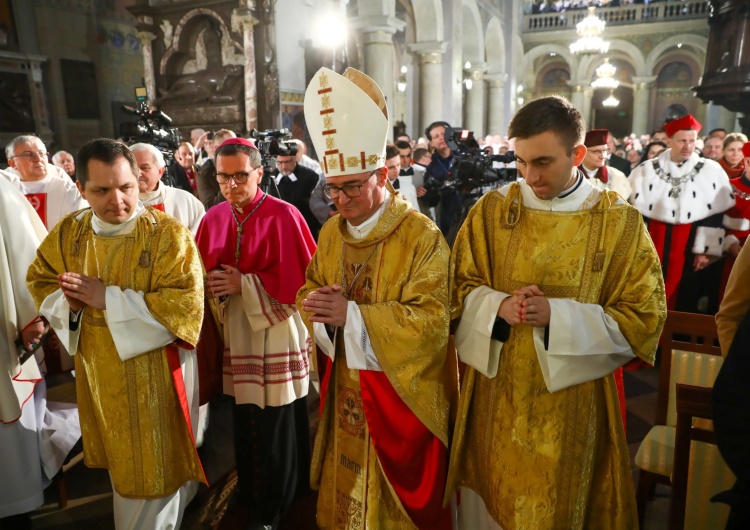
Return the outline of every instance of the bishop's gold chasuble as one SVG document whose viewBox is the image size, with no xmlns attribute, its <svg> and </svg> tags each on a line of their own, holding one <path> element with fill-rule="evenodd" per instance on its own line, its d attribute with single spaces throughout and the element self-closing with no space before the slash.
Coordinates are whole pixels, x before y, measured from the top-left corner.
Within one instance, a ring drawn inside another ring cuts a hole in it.
<svg viewBox="0 0 750 530">
<path fill-rule="evenodd" d="M 409 208 L 405 201 L 395 194 L 373 231 L 362 240 L 355 240 L 347 232 L 345 220 L 337 218 L 325 224 L 320 235 L 318 248 L 307 271 L 307 282 L 298 295 L 298 305 L 313 289 L 338 283 L 359 306 L 371 344 L 383 372 L 361 371 L 348 368 L 343 340 L 343 329 L 337 329 L 335 341 L 335 360 L 332 364 L 319 349 L 314 357 L 322 380 L 322 415 L 314 446 L 311 479 L 312 487 L 319 491 L 317 522 L 322 529 L 353 529 L 405 530 L 417 528 L 400 497 L 401 476 L 384 472 L 389 467 L 378 455 L 377 447 L 392 448 L 395 441 L 388 438 L 388 422 L 399 422 L 399 417 L 388 417 L 384 422 L 368 415 L 367 409 L 379 415 L 383 408 L 368 408 L 368 396 L 376 401 L 384 396 L 383 385 L 376 393 L 367 381 L 384 373 L 389 391 L 396 393 L 407 413 L 400 416 L 404 419 L 413 418 L 443 448 L 447 447 L 449 398 L 455 391 L 455 378 L 451 378 L 451 364 L 446 358 L 448 331 L 448 248 L 434 223 Z M 437 494 L 434 512 L 440 512 L 445 470 L 435 472 L 433 493 Z M 303 317 L 313 333 L 308 314 L 303 312 Z M 443 467 L 447 455 L 443 449 Z M 428 505 L 425 494 L 422 506 Z"/>
<path fill-rule="evenodd" d="M 638 525 L 628 456 L 615 383 L 612 375 L 550 393 L 545 385 L 535 349 L 531 325 L 515 325 L 502 348 L 497 375 L 490 379 L 469 367 L 463 381 L 451 454 L 448 495 L 461 485 L 473 489 L 482 497 L 490 514 L 505 530 L 584 529 L 632 530 Z M 506 294 L 535 283 L 548 298 L 567 298 L 586 304 L 599 304 L 617 323 L 636 356 L 652 364 L 666 313 L 663 285 L 659 261 L 639 213 L 629 205 L 619 204 L 615 193 L 594 191 L 582 210 L 570 212 L 543 211 L 523 207 L 519 184 L 512 184 L 505 198 L 498 192 L 487 193 L 470 212 L 456 239 L 451 267 L 453 281 L 452 318 L 460 318 L 465 297 L 481 284 Z"/>
<path fill-rule="evenodd" d="M 164 346 L 125 361 L 119 357 L 102 310 L 86 307 L 83 312 L 79 345 L 75 356 L 76 384 L 85 462 L 88 467 L 109 469 L 116 492 L 126 498 L 158 498 L 171 494 L 189 480 L 206 482 L 178 396 Z M 114 236 L 98 236 L 91 229 L 92 210 L 70 215 L 59 222 L 41 245 L 27 278 L 37 306 L 50 294 L 58 289 L 57 275 L 66 272 L 76 272 L 101 279 L 104 284 L 145 293 L 145 302 L 152 316 L 183 342 L 193 346 L 197 344 L 203 313 L 202 265 L 190 232 L 172 217 L 150 208 L 137 219 L 135 228 L 129 234 Z M 134 320 L 133 333 L 137 338 L 139 324 Z M 183 377 L 178 369 L 174 377 Z"/>
</svg>

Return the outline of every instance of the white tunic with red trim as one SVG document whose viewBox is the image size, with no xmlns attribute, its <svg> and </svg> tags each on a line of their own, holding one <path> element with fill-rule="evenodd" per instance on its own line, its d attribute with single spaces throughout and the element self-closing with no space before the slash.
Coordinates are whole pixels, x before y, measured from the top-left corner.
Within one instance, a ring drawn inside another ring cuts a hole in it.
<svg viewBox="0 0 750 530">
<path fill-rule="evenodd" d="M 224 371 L 224 393 L 234 396 L 237 404 L 253 404 L 263 408 L 267 406 L 283 406 L 307 395 L 309 380 L 309 353 L 310 343 L 307 330 L 295 306 L 280 303 L 267 294 L 259 277 L 254 274 L 245 274 L 242 278 L 242 292 L 228 297 L 221 305 L 221 315 L 224 325 L 225 348 Z"/>
<path fill-rule="evenodd" d="M 727 232 L 727 239 L 730 244 L 737 242 L 744 244 L 750 234 L 750 179 L 743 175 L 731 180 L 732 187 L 736 202 L 735 206 L 726 211 L 724 215 L 723 222 Z M 736 240 L 730 239 L 731 238 L 736 238 Z"/>
</svg>

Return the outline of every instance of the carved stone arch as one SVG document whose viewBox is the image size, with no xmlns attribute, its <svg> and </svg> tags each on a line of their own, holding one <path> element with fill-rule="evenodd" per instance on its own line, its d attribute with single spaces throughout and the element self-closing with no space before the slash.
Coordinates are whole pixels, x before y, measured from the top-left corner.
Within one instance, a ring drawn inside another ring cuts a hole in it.
<svg viewBox="0 0 750 530">
<path fill-rule="evenodd" d="M 442 4 L 442 0 L 410 0 L 414 11 L 416 30 L 416 42 L 442 42 L 444 39 L 444 30 Z"/>
<path fill-rule="evenodd" d="M 647 76 L 651 76 L 656 75 L 655 68 L 657 65 L 671 49 L 682 43 L 683 48 L 688 47 L 695 55 L 701 65 L 705 63 L 705 50 L 707 49 L 708 39 L 702 36 L 691 34 L 684 34 L 682 35 L 676 35 L 668 38 L 656 45 L 647 57 L 645 67 Z"/>
<path fill-rule="evenodd" d="M 575 57 L 570 52 L 568 48 L 560 44 L 552 43 L 535 46 L 522 56 L 521 67 L 519 71 L 523 73 L 521 79 L 527 82 L 535 80 L 535 61 L 540 58 L 552 53 L 556 54 L 566 62 L 572 77 L 577 71 L 577 62 Z"/>
<path fill-rule="evenodd" d="M 482 37 L 482 22 L 478 7 L 475 0 L 462 0 L 462 22 L 463 26 L 462 39 L 462 54 L 464 61 L 471 61 L 473 62 L 484 61 L 485 57 L 485 52 L 484 41 Z"/>
<path fill-rule="evenodd" d="M 636 77 L 644 77 L 650 75 L 647 71 L 645 57 L 639 48 L 629 42 L 621 40 L 611 40 L 609 51 L 607 56 L 611 58 L 615 57 L 628 63 L 633 67 Z M 596 68 L 603 63 L 603 57 L 600 55 L 591 55 L 581 59 L 578 67 L 577 78 L 581 80 L 591 79 L 594 74 Z"/>
<path fill-rule="evenodd" d="M 506 52 L 505 41 L 501 24 L 498 18 L 494 16 L 489 20 L 485 34 L 485 59 L 488 67 L 488 71 L 495 73 L 504 73 L 506 69 Z"/>
<path fill-rule="evenodd" d="M 159 72 L 162 76 L 168 73 L 168 66 L 175 62 L 182 63 L 186 60 L 185 55 L 190 49 L 190 29 L 199 23 L 201 19 L 207 19 L 218 26 L 221 37 L 221 66 L 232 64 L 243 64 L 241 55 L 243 48 L 241 44 L 232 39 L 229 29 L 221 16 L 212 10 L 205 8 L 197 8 L 190 11 L 183 16 L 175 28 L 171 44 L 164 53 L 160 62 Z"/>
</svg>

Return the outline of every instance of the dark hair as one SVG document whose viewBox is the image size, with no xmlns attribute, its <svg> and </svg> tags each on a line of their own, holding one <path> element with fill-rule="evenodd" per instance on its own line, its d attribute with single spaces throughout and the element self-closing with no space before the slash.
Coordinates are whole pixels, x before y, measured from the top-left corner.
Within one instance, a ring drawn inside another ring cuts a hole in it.
<svg viewBox="0 0 750 530">
<path fill-rule="evenodd" d="M 662 128 L 661 128 L 653 131 L 650 135 L 650 137 L 653 137 L 655 134 L 660 133 L 664 133 L 666 134 L 665 130 Z"/>
<path fill-rule="evenodd" d="M 400 155 L 398 148 L 394 145 L 389 143 L 386 145 L 385 160 L 390 160 L 390 159 Z"/>
<path fill-rule="evenodd" d="M 727 134 L 727 130 L 723 128 L 715 128 L 708 132 L 708 137 L 714 136 L 716 132 L 722 132 L 726 135 Z"/>
<path fill-rule="evenodd" d="M 407 149 L 411 150 L 411 145 L 408 141 L 402 140 L 400 140 L 395 143 L 395 146 L 400 150 Z"/>
<path fill-rule="evenodd" d="M 668 148 L 666 143 L 662 141 L 657 140 L 651 142 L 647 144 L 643 151 L 643 154 L 639 163 L 640 164 L 648 160 L 648 154 L 651 148 L 656 145 L 663 146 L 661 147 Z"/>
<path fill-rule="evenodd" d="M 218 163 L 219 156 L 235 156 L 239 154 L 246 154 L 250 160 L 252 168 L 256 168 L 262 165 L 262 160 L 259 151 L 255 148 L 250 146 L 239 144 L 230 144 L 222 145 L 215 149 L 214 160 Z"/>
<path fill-rule="evenodd" d="M 522 107 L 511 120 L 508 130 L 509 138 L 522 139 L 530 138 L 551 130 L 559 136 L 569 156 L 574 147 L 583 143 L 586 130 L 585 121 L 577 108 L 564 98 L 559 96 L 550 96 L 531 101 Z"/>
<path fill-rule="evenodd" d="M 416 162 L 421 159 L 424 155 L 430 156 L 429 150 L 424 148 L 416 148 L 412 154 L 412 159 Z"/>
<path fill-rule="evenodd" d="M 428 141 L 432 140 L 430 134 L 432 129 L 439 126 L 446 128 L 450 127 L 450 126 L 447 122 L 443 121 L 435 121 L 426 127 L 425 131 L 425 135 Z"/>
<path fill-rule="evenodd" d="M 123 157 L 128 161 L 133 175 L 137 178 L 139 172 L 136 158 L 127 145 L 112 139 L 106 138 L 100 138 L 91 140 L 81 147 L 76 158 L 77 180 L 84 189 L 89 177 L 89 170 L 88 165 L 89 161 L 93 160 L 101 162 L 109 166 L 113 166 L 119 158 Z"/>
</svg>

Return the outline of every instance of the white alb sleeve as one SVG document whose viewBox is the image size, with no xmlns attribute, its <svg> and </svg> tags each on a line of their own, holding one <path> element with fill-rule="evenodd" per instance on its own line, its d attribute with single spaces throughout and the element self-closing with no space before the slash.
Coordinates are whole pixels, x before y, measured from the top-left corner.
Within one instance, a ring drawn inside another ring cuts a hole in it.
<svg viewBox="0 0 750 530">
<path fill-rule="evenodd" d="M 167 345 L 175 341 L 177 337 L 168 330 L 151 315 L 145 302 L 143 291 L 124 290 L 116 286 L 107 286 L 105 297 L 105 319 L 113 339 L 119 357 L 124 361 L 142 354 Z"/>
<path fill-rule="evenodd" d="M 333 361 L 335 360 L 335 352 L 333 344 L 327 332 L 325 324 L 318 322 L 313 322 L 313 329 L 314 339 L 319 348 Z"/>
<path fill-rule="evenodd" d="M 61 344 L 70 355 L 75 355 L 78 345 L 81 327 L 81 321 L 85 307 L 78 315 L 79 324 L 75 331 L 70 331 L 70 325 L 71 309 L 61 289 L 57 289 L 45 298 L 40 307 L 40 314 L 46 318 Z"/>
<path fill-rule="evenodd" d="M 344 341 L 347 363 L 348 368 L 362 370 L 382 371 L 372 347 L 367 329 L 357 303 L 349 300 L 347 310 L 347 316 L 346 323 L 343 329 L 344 333 Z"/>
<path fill-rule="evenodd" d="M 606 376 L 635 357 L 631 347 L 619 329 L 618 323 L 597 304 L 584 304 L 568 299 L 549 299 L 551 311 L 549 328 L 548 347 L 545 349 L 544 328 L 535 328 L 533 334 L 535 347 L 545 383 L 549 391 L 554 392 L 578 384 L 594 380 Z"/>
<path fill-rule="evenodd" d="M 492 289 L 486 286 L 480 286 L 469 292 L 464 301 L 464 309 L 455 336 L 455 344 L 459 359 L 487 377 L 492 378 L 496 376 L 503 343 L 491 338 L 493 328 L 501 302 L 510 295 Z"/>
</svg>

